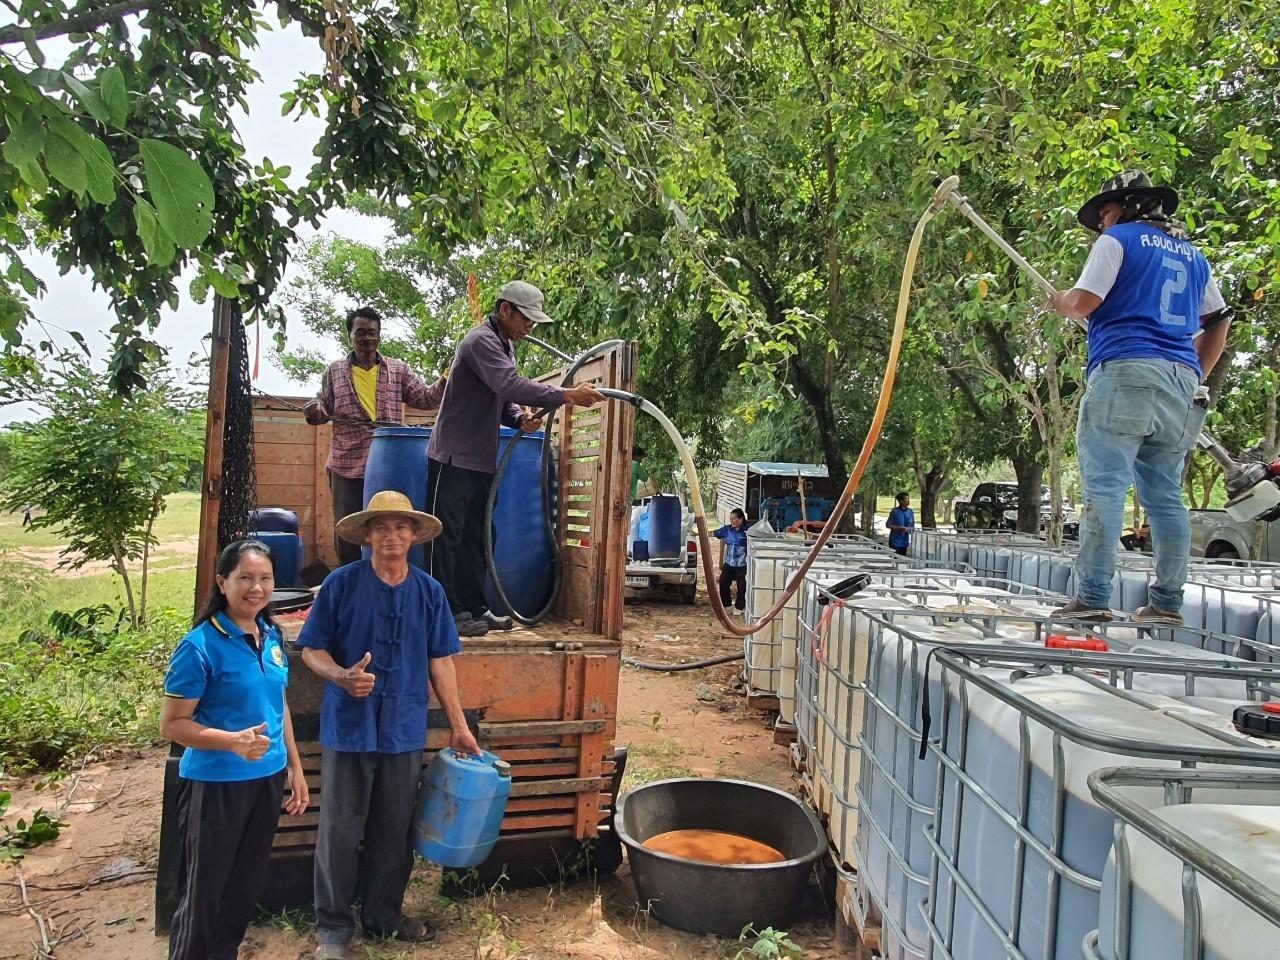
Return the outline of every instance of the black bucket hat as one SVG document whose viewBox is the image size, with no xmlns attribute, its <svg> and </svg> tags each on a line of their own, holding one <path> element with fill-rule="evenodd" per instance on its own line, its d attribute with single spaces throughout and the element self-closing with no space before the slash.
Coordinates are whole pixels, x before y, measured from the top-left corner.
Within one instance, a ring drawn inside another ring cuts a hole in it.
<svg viewBox="0 0 1280 960">
<path fill-rule="evenodd" d="M 1146 212 L 1157 217 L 1169 218 L 1177 208 L 1179 201 L 1177 193 L 1169 187 L 1154 186 L 1146 173 L 1138 170 L 1130 170 L 1117 175 L 1104 182 L 1099 193 L 1087 201 L 1078 212 L 1077 219 L 1083 226 L 1095 232 L 1101 232 L 1099 215 L 1102 207 L 1110 201 L 1128 205 L 1129 201 L 1141 198 L 1155 198 L 1159 203 L 1153 207 L 1148 203 L 1143 205 Z"/>
</svg>

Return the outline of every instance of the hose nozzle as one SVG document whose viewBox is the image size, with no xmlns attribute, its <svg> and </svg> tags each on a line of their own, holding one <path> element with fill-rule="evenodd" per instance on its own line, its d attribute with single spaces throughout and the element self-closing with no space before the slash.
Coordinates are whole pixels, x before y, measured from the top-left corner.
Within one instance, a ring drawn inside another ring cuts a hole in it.
<svg viewBox="0 0 1280 960">
<path fill-rule="evenodd" d="M 954 202 L 953 197 L 959 185 L 960 179 L 958 175 L 951 175 L 940 182 L 937 186 L 930 204 L 930 210 L 935 213 L 939 212 L 949 202 Z"/>
</svg>

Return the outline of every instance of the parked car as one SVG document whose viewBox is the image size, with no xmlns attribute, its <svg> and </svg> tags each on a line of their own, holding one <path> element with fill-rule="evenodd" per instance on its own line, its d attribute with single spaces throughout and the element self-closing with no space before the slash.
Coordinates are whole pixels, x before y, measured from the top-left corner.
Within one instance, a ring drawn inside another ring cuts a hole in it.
<svg viewBox="0 0 1280 960">
<path fill-rule="evenodd" d="M 989 482 L 979 484 L 968 501 L 958 501 L 955 506 L 955 527 L 960 530 L 1016 530 L 1020 500 L 1017 483 L 1011 482 Z M 1065 537 L 1078 538 L 1078 519 L 1074 510 L 1064 502 L 1062 513 Z M 1041 485 L 1042 497 L 1040 514 L 1042 527 L 1048 522 L 1052 509 L 1051 491 L 1049 485 Z"/>
<path fill-rule="evenodd" d="M 1266 528 L 1260 560 L 1265 561 L 1280 562 L 1280 520 L 1243 522 L 1232 520 L 1224 510 L 1191 510 L 1192 555 L 1215 559 L 1249 559 L 1254 532 L 1258 524 L 1263 524 Z"/>
</svg>

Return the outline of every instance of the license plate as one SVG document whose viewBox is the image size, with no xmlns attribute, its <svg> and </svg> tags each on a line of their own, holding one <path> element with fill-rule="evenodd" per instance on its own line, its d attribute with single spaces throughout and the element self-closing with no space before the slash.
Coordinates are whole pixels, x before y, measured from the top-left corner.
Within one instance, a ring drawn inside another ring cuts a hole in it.
<svg viewBox="0 0 1280 960">
<path fill-rule="evenodd" d="M 633 587 L 648 588 L 651 584 L 651 578 L 644 576 L 626 576 L 625 581 L 627 586 Z"/>
</svg>

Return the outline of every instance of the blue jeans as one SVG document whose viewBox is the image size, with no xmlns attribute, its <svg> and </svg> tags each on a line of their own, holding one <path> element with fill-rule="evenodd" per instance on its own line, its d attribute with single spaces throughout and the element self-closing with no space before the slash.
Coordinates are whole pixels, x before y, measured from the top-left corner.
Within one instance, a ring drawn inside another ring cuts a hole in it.
<svg viewBox="0 0 1280 960">
<path fill-rule="evenodd" d="M 1092 373 L 1079 409 L 1077 449 L 1085 496 L 1075 568 L 1078 598 L 1091 607 L 1108 608 L 1115 569 L 1115 556 L 1124 518 L 1125 498 L 1130 484 L 1136 480 L 1138 500 L 1147 512 L 1155 558 L 1155 580 L 1149 591 L 1149 603 L 1166 611 L 1180 611 L 1190 549 L 1190 529 L 1187 509 L 1182 498 L 1181 479 L 1186 454 L 1194 445 L 1207 411 L 1192 402 L 1198 382 L 1194 371 L 1184 365 L 1157 359 L 1129 359 L 1105 362 Z"/>
</svg>

